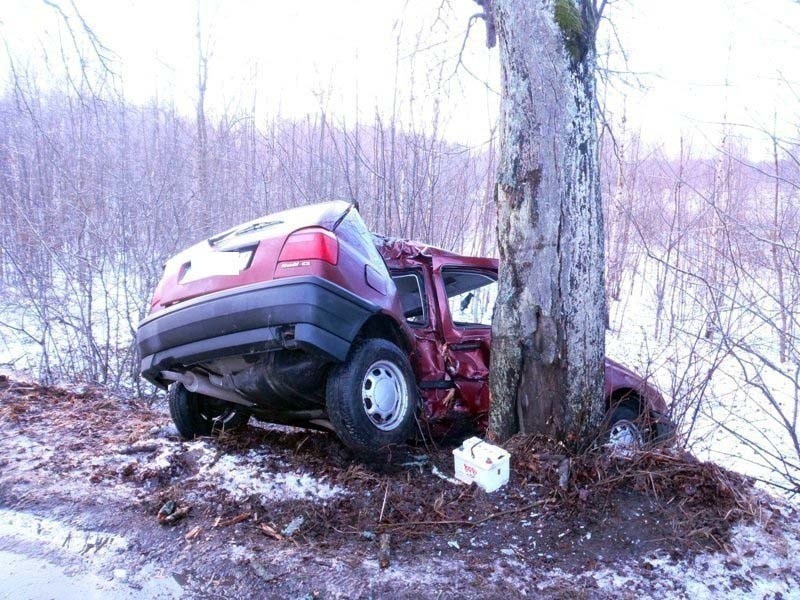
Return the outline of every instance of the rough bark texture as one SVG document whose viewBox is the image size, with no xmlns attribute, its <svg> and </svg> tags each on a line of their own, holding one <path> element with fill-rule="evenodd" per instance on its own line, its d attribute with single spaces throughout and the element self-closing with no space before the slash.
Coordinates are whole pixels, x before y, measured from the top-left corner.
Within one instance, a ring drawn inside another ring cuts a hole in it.
<svg viewBox="0 0 800 600">
<path fill-rule="evenodd" d="M 527 0 L 493 0 L 490 7 L 499 42 L 502 73 L 501 152 L 497 183 L 498 239 L 501 260 L 499 297 L 493 323 L 490 430 L 495 439 L 504 439 L 516 432 L 541 433 L 561 439 L 586 441 L 603 416 L 603 373 L 605 322 L 603 223 L 596 146 L 594 64 L 594 35 L 598 18 L 593 4 L 584 0 L 531 1 Z"/>
</svg>

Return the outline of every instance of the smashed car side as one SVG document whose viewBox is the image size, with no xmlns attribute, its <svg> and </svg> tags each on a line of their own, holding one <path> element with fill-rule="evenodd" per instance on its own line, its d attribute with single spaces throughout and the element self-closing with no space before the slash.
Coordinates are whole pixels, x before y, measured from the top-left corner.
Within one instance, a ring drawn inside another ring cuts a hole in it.
<svg viewBox="0 0 800 600">
<path fill-rule="evenodd" d="M 353 203 L 330 202 L 277 212 L 222 232 L 169 259 L 153 297 L 150 313 L 136 331 L 143 377 L 169 391 L 170 411 L 179 430 L 186 438 L 241 426 L 252 417 L 268 422 L 333 429 L 348 447 L 371 453 L 406 441 L 419 421 L 435 435 L 469 433 L 485 429 L 490 405 L 489 378 L 492 315 L 496 297 L 498 261 L 492 258 L 464 256 L 413 241 L 384 238 L 370 234 Z M 657 390 L 628 369 L 610 360 L 606 361 L 606 395 L 611 422 L 629 423 L 644 417 L 648 438 L 657 437 L 666 405 Z M 643 437 L 634 423 L 619 435 Z"/>
<path fill-rule="evenodd" d="M 424 286 L 421 291 L 429 308 L 427 317 L 423 322 L 409 322 L 416 342 L 412 360 L 418 377 L 424 415 L 439 431 L 457 433 L 477 429 L 485 429 L 488 423 L 490 397 L 488 381 L 491 349 L 491 321 L 496 293 L 497 274 L 499 263 L 498 259 L 463 256 L 421 243 L 375 236 L 376 244 L 394 278 L 417 271 Z M 668 417 L 665 399 L 653 385 L 629 369 L 608 358 L 605 363 L 605 387 L 606 409 L 611 419 L 618 409 L 625 413 L 634 412 L 651 435 L 650 439 L 665 438 L 671 434 L 673 426 Z M 468 314 L 464 302 L 475 304 L 477 294 L 483 294 L 483 309 Z"/>
</svg>

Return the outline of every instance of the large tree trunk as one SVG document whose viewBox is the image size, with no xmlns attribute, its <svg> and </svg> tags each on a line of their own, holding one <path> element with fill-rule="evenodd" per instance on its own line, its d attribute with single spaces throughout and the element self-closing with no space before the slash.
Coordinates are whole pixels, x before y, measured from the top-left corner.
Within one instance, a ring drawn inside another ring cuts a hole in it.
<svg viewBox="0 0 800 600">
<path fill-rule="evenodd" d="M 595 126 L 594 39 L 598 15 L 590 0 L 556 0 L 555 4 L 530 0 L 486 0 L 499 40 L 502 73 L 501 150 L 496 197 L 498 213 L 498 241 L 501 260 L 499 296 L 493 322 L 490 433 L 499 441 L 518 431 L 543 434 L 583 445 L 604 416 L 603 396 L 605 316 L 603 227 Z"/>
</svg>

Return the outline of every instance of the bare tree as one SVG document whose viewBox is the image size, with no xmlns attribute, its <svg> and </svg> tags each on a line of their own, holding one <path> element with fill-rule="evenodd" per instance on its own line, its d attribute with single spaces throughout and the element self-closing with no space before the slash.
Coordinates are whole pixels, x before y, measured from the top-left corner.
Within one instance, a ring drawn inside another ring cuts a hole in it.
<svg viewBox="0 0 800 600">
<path fill-rule="evenodd" d="M 499 297 L 493 320 L 490 432 L 502 440 L 515 432 L 542 433 L 561 439 L 585 440 L 602 419 L 605 316 L 603 223 L 597 155 L 595 67 L 595 38 L 602 8 L 590 0 L 557 0 L 553 2 L 532 2 L 525 0 L 479 0 L 487 25 L 487 45 L 493 46 L 495 31 L 499 42 L 502 77 L 501 125 L 501 150 L 496 191 L 498 240 L 501 261 Z"/>
<path fill-rule="evenodd" d="M 195 211 L 208 215 L 209 211 L 209 164 L 206 113 L 206 97 L 208 81 L 208 70 L 209 52 L 203 40 L 200 8 L 198 4 L 196 24 L 197 60 L 197 90 L 196 113 L 197 145 L 196 149 L 197 165 L 197 188 L 195 192 Z M 209 216 L 205 222 L 211 221 Z M 203 231 L 207 231 L 207 227 L 203 227 Z"/>
</svg>

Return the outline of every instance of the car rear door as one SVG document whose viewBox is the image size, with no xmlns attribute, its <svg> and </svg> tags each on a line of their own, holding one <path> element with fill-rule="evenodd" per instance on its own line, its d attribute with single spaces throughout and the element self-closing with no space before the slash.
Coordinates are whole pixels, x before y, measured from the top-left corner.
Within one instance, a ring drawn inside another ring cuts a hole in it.
<svg viewBox="0 0 800 600">
<path fill-rule="evenodd" d="M 452 407 L 454 385 L 450 377 L 445 374 L 444 354 L 442 347 L 442 330 L 441 317 L 433 287 L 430 268 L 425 264 L 411 267 L 391 269 L 391 273 L 403 311 L 405 320 L 414 337 L 414 347 L 409 357 L 416 375 L 423 402 L 423 408 L 426 419 L 435 422 L 447 419 Z"/>
</svg>

